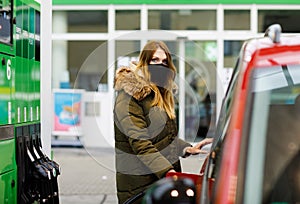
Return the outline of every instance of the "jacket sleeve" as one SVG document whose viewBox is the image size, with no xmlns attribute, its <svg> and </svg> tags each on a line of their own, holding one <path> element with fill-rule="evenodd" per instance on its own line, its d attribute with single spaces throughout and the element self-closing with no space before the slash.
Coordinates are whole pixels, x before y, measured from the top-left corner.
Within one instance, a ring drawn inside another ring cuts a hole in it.
<svg viewBox="0 0 300 204">
<path fill-rule="evenodd" d="M 178 142 L 177 140 L 178 151 L 179 150 L 178 154 L 179 156 L 184 158 L 189 156 L 191 154 L 189 154 L 185 152 L 185 148 L 190 147 L 191 147 L 193 146 L 189 143 L 179 138 L 177 138 Z"/>
<path fill-rule="evenodd" d="M 119 122 L 123 132 L 128 138 L 129 143 L 131 147 L 135 154 L 141 162 L 150 169 L 150 171 L 156 174 L 158 178 L 162 178 L 166 173 L 168 171 L 173 168 L 172 164 L 164 157 L 152 143 L 149 136 L 147 128 L 147 124 L 146 119 L 144 115 L 143 109 L 136 100 L 129 96 L 124 98 L 118 101 L 116 105 L 115 110 L 116 116 Z"/>
</svg>

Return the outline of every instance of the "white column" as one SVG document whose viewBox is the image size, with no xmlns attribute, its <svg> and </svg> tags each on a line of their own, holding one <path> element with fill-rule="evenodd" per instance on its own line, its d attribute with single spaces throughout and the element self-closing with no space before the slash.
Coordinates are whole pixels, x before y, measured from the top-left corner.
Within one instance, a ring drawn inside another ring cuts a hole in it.
<svg viewBox="0 0 300 204">
<path fill-rule="evenodd" d="M 106 119 L 107 123 L 106 128 L 110 129 L 109 130 L 107 135 L 106 133 L 106 140 L 110 146 L 110 147 L 114 147 L 114 129 L 113 116 L 114 96 L 114 87 L 113 89 L 114 79 L 116 58 L 115 49 L 116 49 L 115 42 L 116 38 L 109 38 L 108 43 L 107 49 L 108 55 L 108 84 L 108 95 L 109 101 L 112 101 L 105 107 L 110 111 L 105 112 L 107 113 L 107 117 Z M 109 25 L 108 23 L 109 29 L 109 34 L 114 34 L 115 32 L 115 10 L 114 6 L 111 5 L 109 9 Z"/>
<path fill-rule="evenodd" d="M 250 20 L 251 19 L 250 23 L 251 27 L 251 31 L 253 34 L 257 34 L 258 32 L 258 12 L 256 4 L 253 4 L 251 7 L 251 14 L 250 18 L 251 16 Z"/>
<path fill-rule="evenodd" d="M 143 31 L 147 31 L 148 29 L 148 10 L 146 5 L 144 4 L 143 3 L 141 10 L 141 16 L 140 20 L 141 30 Z M 140 44 L 140 49 L 141 51 L 146 44 L 147 42 L 147 39 L 141 39 Z"/>
<path fill-rule="evenodd" d="M 180 139 L 185 139 L 185 96 L 185 39 L 181 38 L 180 38 L 178 42 L 179 42 L 179 132 L 178 134 Z"/>
<path fill-rule="evenodd" d="M 41 1 L 41 38 L 40 36 L 41 42 L 41 82 L 40 87 L 41 93 L 40 97 L 41 103 L 41 137 L 43 149 L 46 154 L 50 156 L 51 150 L 51 142 L 52 120 L 52 93 L 51 88 L 52 82 L 51 84 L 52 72 L 52 63 L 51 59 L 52 53 L 51 54 L 52 48 L 52 42 L 51 38 L 52 34 L 52 1 Z"/>
<path fill-rule="evenodd" d="M 61 81 L 66 82 L 69 80 L 68 77 L 69 71 L 68 73 L 67 64 L 68 54 L 67 45 L 67 41 L 63 40 L 54 40 L 53 43 L 53 50 L 52 55 L 53 53 L 52 61 L 53 67 L 52 65 L 53 71 L 53 88 L 59 88 L 60 83 Z M 67 15 L 65 11 L 58 11 L 53 14 L 53 33 L 67 33 Z"/>
<path fill-rule="evenodd" d="M 224 30 L 224 13 L 223 6 L 220 4 L 217 9 L 217 26 L 218 36 L 217 40 L 218 54 L 217 61 L 216 80 L 216 119 L 218 119 L 224 95 L 224 89 L 220 75 L 222 72 L 224 68 L 224 40 L 223 36 Z"/>
</svg>

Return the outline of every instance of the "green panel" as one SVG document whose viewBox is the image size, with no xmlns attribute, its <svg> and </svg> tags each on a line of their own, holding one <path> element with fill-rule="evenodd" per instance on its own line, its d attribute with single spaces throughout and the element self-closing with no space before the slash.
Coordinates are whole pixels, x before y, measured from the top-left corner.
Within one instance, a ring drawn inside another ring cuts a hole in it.
<svg viewBox="0 0 300 204">
<path fill-rule="evenodd" d="M 28 29 L 29 33 L 29 55 L 28 57 L 30 60 L 34 60 L 34 42 L 35 44 L 34 40 L 35 36 L 34 37 L 35 31 L 35 10 L 33 8 L 29 8 L 29 31 Z"/>
<path fill-rule="evenodd" d="M 34 53 L 35 57 L 34 58 L 35 60 L 33 65 L 32 76 L 32 80 L 34 84 L 35 93 L 33 94 L 35 95 L 34 100 L 34 118 L 36 121 L 40 121 L 40 68 L 41 70 L 40 61 L 40 13 L 41 12 L 37 11 L 35 13 L 35 23 L 34 21 L 35 27 L 35 36 L 36 34 L 34 49 L 35 47 Z"/>
<path fill-rule="evenodd" d="M 30 74 L 28 75 L 29 79 L 29 83 L 28 98 L 29 112 L 28 119 L 29 121 L 33 121 L 36 120 L 35 117 L 36 116 L 35 111 L 35 90 L 36 82 L 34 70 L 34 64 L 35 64 L 34 60 L 29 60 L 28 66 L 29 65 Z"/>
<path fill-rule="evenodd" d="M 15 37 L 16 41 L 16 55 L 18 56 L 22 56 L 22 38 L 21 40 L 22 34 L 22 29 L 23 25 L 22 16 L 22 3 L 18 0 L 16 2 L 16 20 L 16 33 Z"/>
<path fill-rule="evenodd" d="M 29 8 L 24 5 L 23 4 L 22 17 L 22 53 L 23 51 L 22 56 L 23 57 L 27 59 L 29 55 L 29 41 L 28 43 L 29 37 Z"/>
<path fill-rule="evenodd" d="M 15 61 L 15 57 L 10 57 L 11 63 L 12 63 L 11 66 L 11 71 L 12 75 L 11 78 L 11 98 L 10 96 L 11 100 L 11 124 L 15 124 L 16 120 L 15 119 L 16 114 L 15 105 L 16 104 L 15 97 L 15 88 L 16 74 L 15 69 L 16 65 Z"/>
<path fill-rule="evenodd" d="M 40 62 L 36 61 L 35 61 L 33 65 L 33 68 L 32 81 L 34 84 L 34 96 L 33 115 L 34 113 L 33 117 L 35 121 L 40 121 Z"/>
<path fill-rule="evenodd" d="M 23 42 L 22 38 L 23 22 L 22 17 L 23 19 L 23 4 L 20 0 L 16 0 L 16 56 L 15 77 L 15 102 L 13 107 L 15 111 L 15 124 L 20 122 L 23 121 L 22 115 L 24 115 L 20 112 L 23 111 L 24 104 L 23 97 L 23 86 L 24 88 L 23 71 L 22 58 L 21 58 L 23 54 Z"/>
<path fill-rule="evenodd" d="M 14 170 L 1 175 L 0 176 L 0 198 L 1 204 L 16 204 L 17 202 L 17 175 L 16 170 Z"/>
<path fill-rule="evenodd" d="M 20 0 L 22 3 L 35 9 L 36 10 L 40 11 L 40 5 L 37 1 L 33 0 Z"/>
<path fill-rule="evenodd" d="M 25 105 L 25 83 L 23 69 L 23 58 L 22 58 L 18 56 L 16 58 L 15 78 L 15 102 L 13 108 L 14 106 L 15 112 L 15 123 L 19 123 L 24 121 L 24 113 L 23 113 Z"/>
<path fill-rule="evenodd" d="M 53 0 L 53 5 L 80 5 L 87 4 L 85 5 L 93 4 L 97 5 L 108 4 L 120 4 L 124 5 L 129 4 L 299 4 L 299 0 L 286 0 L 288 1 L 280 0 L 242 0 L 244 1 L 236 0 L 188 0 L 190 1 L 182 0 L 163 0 L 165 1 L 157 0 L 100 0 L 102 1 L 96 0 Z"/>
<path fill-rule="evenodd" d="M 33 121 L 34 119 L 35 111 L 34 106 L 35 88 L 34 75 L 33 70 L 34 72 L 34 62 L 35 52 L 34 54 L 35 49 L 34 45 L 35 45 L 34 39 L 35 27 L 35 11 L 34 9 L 30 7 L 29 10 L 29 16 L 28 14 L 29 20 L 29 26 L 28 33 L 29 31 L 28 48 L 28 75 L 27 73 L 28 81 L 28 121 Z"/>
<path fill-rule="evenodd" d="M 24 104 L 22 112 L 22 121 L 20 122 L 26 122 L 28 121 L 29 97 L 29 80 L 28 73 L 29 63 L 27 59 L 23 58 L 22 61 L 22 70 L 23 78 L 22 76 L 23 84 L 24 84 L 22 88 L 22 99 Z"/>
<path fill-rule="evenodd" d="M 9 45 L 0 43 L 0 48 L 1 52 L 10 54 L 14 54 L 14 52 L 13 45 Z"/>
<path fill-rule="evenodd" d="M 35 41 L 36 19 L 35 17 L 36 13 L 36 9 L 39 9 L 39 5 L 28 0 L 16 0 L 16 7 L 17 18 L 16 31 L 16 61 L 15 100 L 15 118 L 16 123 L 20 123 L 34 121 L 40 119 L 36 116 L 39 114 L 36 107 L 38 102 L 36 101 L 36 97 L 39 97 L 39 94 L 35 94 L 38 89 L 35 87 L 39 84 L 39 66 L 37 71 L 35 63 L 36 57 L 35 53 L 36 45 Z"/>
<path fill-rule="evenodd" d="M 22 70 L 23 76 L 22 80 L 24 81 L 23 91 L 23 95 L 24 105 L 22 112 L 22 118 L 23 118 L 21 122 L 27 122 L 29 117 L 30 110 L 29 105 L 29 84 L 30 86 L 29 77 L 29 72 L 30 74 L 29 65 L 29 60 L 28 62 L 29 56 L 29 7 L 23 4 L 22 19 L 23 23 L 22 28 L 22 58 L 23 56 L 22 63 Z"/>
<path fill-rule="evenodd" d="M 11 88 L 12 74 L 11 65 L 12 63 L 10 57 L 0 54 L 0 103 L 0 125 L 3 125 L 11 123 L 11 96 Z"/>
<path fill-rule="evenodd" d="M 15 150 L 15 139 L 11 139 L 9 140 L 1 140 L 0 143 L 0 155 L 3 155 L 1 156 L 0 165 L 0 174 L 16 169 Z M 5 157 L 3 156 L 4 154 L 5 156 Z M 1 202 L 1 198 L 0 200 Z"/>
</svg>

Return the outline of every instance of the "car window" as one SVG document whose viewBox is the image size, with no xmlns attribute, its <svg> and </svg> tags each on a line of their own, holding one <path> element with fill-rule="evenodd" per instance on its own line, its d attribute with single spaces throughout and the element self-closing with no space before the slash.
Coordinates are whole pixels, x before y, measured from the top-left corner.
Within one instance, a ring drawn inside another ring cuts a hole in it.
<svg viewBox="0 0 300 204">
<path fill-rule="evenodd" d="M 294 65 L 292 66 L 278 66 L 255 69 L 252 75 L 252 92 L 251 96 L 252 98 L 250 106 L 252 110 L 251 117 L 249 121 L 249 130 L 244 138 L 249 138 L 247 146 L 248 149 L 244 190 L 245 194 L 243 203 L 295 203 L 300 201 L 300 186 L 299 182 L 300 162 L 299 153 L 300 139 L 299 135 L 300 131 L 300 82 L 299 78 L 300 74 L 300 65 Z"/>
<path fill-rule="evenodd" d="M 230 119 L 230 112 L 232 105 L 232 99 L 234 95 L 236 88 L 236 84 L 237 82 L 240 65 L 238 60 L 230 81 L 227 91 L 223 100 L 217 125 L 216 130 L 214 137 L 214 141 L 212 145 L 211 151 L 207 165 L 205 171 L 206 176 L 202 184 L 203 185 L 201 195 L 201 203 L 209 203 L 211 197 L 207 195 L 209 195 L 213 192 L 214 186 L 214 181 L 217 179 L 216 176 L 219 170 L 221 156 L 221 152 L 224 136 L 225 138 Z"/>
<path fill-rule="evenodd" d="M 214 144 L 212 145 L 212 149 L 220 142 L 223 140 L 224 131 L 224 127 L 228 121 L 229 120 L 230 112 L 232 105 L 232 99 L 234 95 L 239 72 L 241 64 L 239 62 L 241 61 L 238 59 L 231 78 L 229 84 L 229 85 L 224 98 L 223 99 L 221 108 L 218 120 L 215 134 L 214 138 Z"/>
<path fill-rule="evenodd" d="M 240 70 L 241 65 L 240 63 L 240 59 L 238 58 L 237 62 L 235 67 L 231 78 L 224 98 L 224 104 L 221 106 L 224 106 L 224 110 L 227 117 L 229 112 L 230 107 L 231 109 L 232 100 L 234 92 L 236 85 L 238 74 Z"/>
</svg>

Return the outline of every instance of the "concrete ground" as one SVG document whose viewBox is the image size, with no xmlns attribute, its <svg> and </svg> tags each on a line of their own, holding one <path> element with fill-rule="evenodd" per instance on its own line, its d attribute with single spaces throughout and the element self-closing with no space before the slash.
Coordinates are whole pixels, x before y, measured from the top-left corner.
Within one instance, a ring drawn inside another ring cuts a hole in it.
<svg viewBox="0 0 300 204">
<path fill-rule="evenodd" d="M 94 149 L 81 147 L 52 147 L 53 155 L 53 159 L 61 166 L 61 174 L 58 178 L 60 199 L 60 204 L 116 204 L 117 202 L 115 182 L 114 152 L 114 148 L 102 148 Z M 206 156 L 202 154 L 183 159 L 182 160 L 183 172 L 198 173 L 205 157 Z"/>
</svg>

